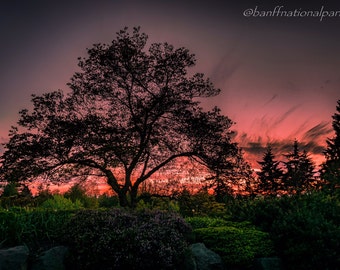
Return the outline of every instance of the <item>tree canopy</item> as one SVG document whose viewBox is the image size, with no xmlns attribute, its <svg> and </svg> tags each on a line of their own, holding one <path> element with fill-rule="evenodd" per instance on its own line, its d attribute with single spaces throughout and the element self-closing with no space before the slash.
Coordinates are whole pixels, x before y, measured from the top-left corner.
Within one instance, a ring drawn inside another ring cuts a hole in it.
<svg viewBox="0 0 340 270">
<path fill-rule="evenodd" d="M 126 28 L 118 32 L 111 44 L 96 44 L 87 51 L 88 57 L 79 59 L 80 71 L 75 73 L 68 84 L 71 91 L 65 95 L 61 90 L 32 96 L 33 110 L 21 110 L 18 126 L 11 129 L 9 142 L 5 146 L 5 151 L 1 157 L 1 176 L 8 181 L 28 181 L 44 175 L 48 180 L 66 181 L 74 176 L 95 175 L 105 178 L 107 182 L 118 195 L 121 206 L 134 206 L 136 202 L 138 187 L 162 168 L 183 157 L 191 158 L 211 169 L 231 166 L 232 158 L 238 151 L 237 145 L 231 141 L 231 131 L 232 121 L 221 113 L 220 109 L 216 107 L 209 111 L 204 111 L 200 104 L 200 99 L 216 95 L 220 92 L 202 73 L 188 75 L 188 69 L 195 65 L 196 59 L 186 48 L 175 48 L 167 43 L 155 43 L 147 46 L 148 36 L 135 27 L 131 32 Z"/>
</svg>

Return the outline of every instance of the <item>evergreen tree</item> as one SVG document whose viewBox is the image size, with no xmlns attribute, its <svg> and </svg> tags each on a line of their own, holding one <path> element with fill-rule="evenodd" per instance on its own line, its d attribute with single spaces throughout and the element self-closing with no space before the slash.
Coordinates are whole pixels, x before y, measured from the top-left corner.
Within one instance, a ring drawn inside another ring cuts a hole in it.
<svg viewBox="0 0 340 270">
<path fill-rule="evenodd" d="M 322 164 L 321 174 L 321 178 L 325 181 L 324 189 L 329 190 L 327 191 L 334 192 L 340 185 L 340 100 L 338 100 L 336 108 L 337 112 L 332 116 L 333 120 L 332 124 L 335 134 L 333 138 L 327 140 L 327 148 L 324 153 L 326 160 L 324 164 Z"/>
<path fill-rule="evenodd" d="M 207 188 L 213 188 L 215 197 L 217 202 L 222 202 L 226 196 L 229 196 L 236 192 L 239 193 L 251 195 L 253 192 L 253 185 L 254 181 L 253 176 L 253 172 L 250 165 L 244 160 L 242 149 L 238 149 L 237 154 L 227 160 L 227 162 L 224 161 L 224 166 L 221 164 L 215 163 L 214 171 L 212 176 L 207 178 L 208 183 Z"/>
<path fill-rule="evenodd" d="M 261 171 L 257 173 L 258 177 L 258 181 L 257 192 L 264 194 L 273 195 L 277 195 L 278 192 L 280 188 L 280 183 L 283 175 L 283 171 L 279 167 L 280 162 L 275 160 L 275 157 L 272 151 L 272 149 L 270 145 L 269 145 L 263 157 L 263 160 L 258 162 L 261 166 Z"/>
<path fill-rule="evenodd" d="M 301 152 L 299 148 L 299 144 L 297 140 L 295 140 L 293 146 L 293 151 L 285 155 L 288 161 L 284 162 L 286 170 L 283 177 L 283 186 L 286 191 L 290 193 L 294 193 L 299 194 L 306 191 L 310 189 L 314 186 L 316 180 L 315 175 L 315 170 L 314 172 L 315 167 L 311 159 L 306 151 Z"/>
</svg>

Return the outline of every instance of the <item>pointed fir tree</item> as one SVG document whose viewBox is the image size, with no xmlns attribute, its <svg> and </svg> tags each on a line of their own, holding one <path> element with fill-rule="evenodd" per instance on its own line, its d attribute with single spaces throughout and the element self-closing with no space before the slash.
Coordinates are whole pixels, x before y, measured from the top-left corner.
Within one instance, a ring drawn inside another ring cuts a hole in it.
<svg viewBox="0 0 340 270">
<path fill-rule="evenodd" d="M 315 167 L 311 159 L 308 155 L 307 151 L 301 152 L 299 148 L 299 144 L 297 140 L 295 140 L 293 146 L 293 151 L 285 155 L 288 161 L 284 162 L 285 168 L 285 172 L 283 178 L 283 184 L 284 190 L 291 194 L 300 194 L 309 190 L 314 187 L 316 179 L 315 174 Z"/>
<path fill-rule="evenodd" d="M 337 100 L 336 113 L 332 117 L 333 121 L 332 124 L 335 134 L 333 138 L 327 140 L 327 148 L 324 153 L 326 161 L 322 164 L 321 173 L 321 177 L 325 182 L 323 188 L 329 192 L 332 193 L 338 188 L 340 187 L 340 100 Z"/>
<path fill-rule="evenodd" d="M 258 181 L 257 192 L 261 194 L 267 195 L 271 195 L 275 196 L 279 193 L 281 181 L 283 175 L 283 171 L 279 167 L 280 162 L 275 160 L 275 157 L 273 153 L 270 145 L 268 145 L 266 151 L 263 156 L 263 160 L 257 163 L 262 166 L 260 172 L 257 172 L 258 177 Z"/>
</svg>

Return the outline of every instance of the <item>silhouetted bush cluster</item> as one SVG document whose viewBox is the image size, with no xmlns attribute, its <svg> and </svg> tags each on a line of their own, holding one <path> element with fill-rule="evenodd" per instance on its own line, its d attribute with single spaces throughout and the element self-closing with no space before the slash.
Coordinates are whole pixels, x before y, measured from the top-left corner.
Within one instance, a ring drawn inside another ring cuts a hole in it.
<svg viewBox="0 0 340 270">
<path fill-rule="evenodd" d="M 299 198 L 294 202 L 295 207 L 282 213 L 272 224 L 271 233 L 277 247 L 278 252 L 284 261 L 287 269 L 340 269 L 340 206 L 339 201 L 315 194 L 310 196 L 304 196 Z"/>
<path fill-rule="evenodd" d="M 191 229 L 180 216 L 169 212 L 155 211 L 129 212 L 119 209 L 113 209 L 105 211 L 93 210 L 80 211 L 71 219 L 64 229 L 65 231 L 65 237 L 64 241 L 70 248 L 73 255 L 69 261 L 70 268 L 75 269 L 161 269 L 173 268 L 182 260 L 187 248 L 186 236 L 190 233 Z"/>
<path fill-rule="evenodd" d="M 241 199 L 235 200 L 233 204 L 229 206 L 229 210 L 232 214 L 235 221 L 248 220 L 263 230 L 269 232 L 275 244 L 275 248 L 278 254 L 283 260 L 286 269 L 340 269 L 340 203 L 338 197 L 331 197 L 319 192 L 313 193 L 296 196 L 286 196 L 273 198 L 267 197 L 252 199 Z"/>
<path fill-rule="evenodd" d="M 214 227 L 195 229 L 194 232 L 196 236 L 196 241 L 205 243 L 206 246 L 220 255 L 227 266 L 239 268 L 244 267 L 250 267 L 253 263 L 254 259 L 258 257 L 266 257 L 274 254 L 274 245 L 270 238 L 269 234 L 258 230 L 246 224 L 240 227 L 236 227 L 236 223 L 232 226 Z"/>
</svg>

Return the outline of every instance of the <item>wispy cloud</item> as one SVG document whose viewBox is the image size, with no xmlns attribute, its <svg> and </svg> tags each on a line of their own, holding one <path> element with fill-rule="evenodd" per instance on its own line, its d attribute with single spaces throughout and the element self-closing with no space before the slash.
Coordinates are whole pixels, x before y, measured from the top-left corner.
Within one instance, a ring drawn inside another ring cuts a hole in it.
<svg viewBox="0 0 340 270">
<path fill-rule="evenodd" d="M 265 106 L 269 104 L 273 101 L 278 97 L 278 94 L 274 94 L 271 98 L 264 103 L 263 106 Z"/>
<path fill-rule="evenodd" d="M 312 156 L 311 157 L 315 159 L 315 162 L 319 162 L 323 157 L 323 153 L 325 149 L 325 143 L 326 139 L 332 132 L 332 130 L 330 122 L 320 122 L 320 123 L 312 127 L 305 132 L 297 138 L 290 136 L 283 139 L 279 139 L 272 137 L 251 136 L 247 133 L 243 133 L 237 136 L 236 140 L 237 140 L 244 151 L 246 159 L 255 167 L 258 166 L 257 161 L 261 160 L 265 152 L 268 145 L 271 145 L 272 148 L 277 160 L 283 160 L 285 159 L 284 155 L 292 151 L 293 147 L 293 143 L 295 139 L 298 139 L 300 151 L 306 150 L 305 151 Z M 286 112 L 281 118 L 287 117 L 287 115 L 295 109 L 293 108 Z"/>
<path fill-rule="evenodd" d="M 284 113 L 274 121 L 273 126 L 275 126 L 275 127 L 282 123 L 285 119 L 298 109 L 300 107 L 299 103 L 298 105 L 296 105 L 292 107 Z"/>
<path fill-rule="evenodd" d="M 232 60 L 234 54 L 234 50 L 230 50 L 229 52 L 225 54 L 215 66 L 212 71 L 210 76 L 212 81 L 216 84 L 224 84 L 227 80 L 231 78 L 233 74 L 237 71 L 240 65 L 240 61 L 232 61 L 231 58 Z"/>
<path fill-rule="evenodd" d="M 330 135 L 333 130 L 329 121 L 324 121 L 320 123 L 311 128 L 304 134 L 303 139 L 304 140 L 308 141 L 309 140 L 316 140 L 320 138 L 320 137 L 324 137 L 326 135 Z"/>
</svg>

